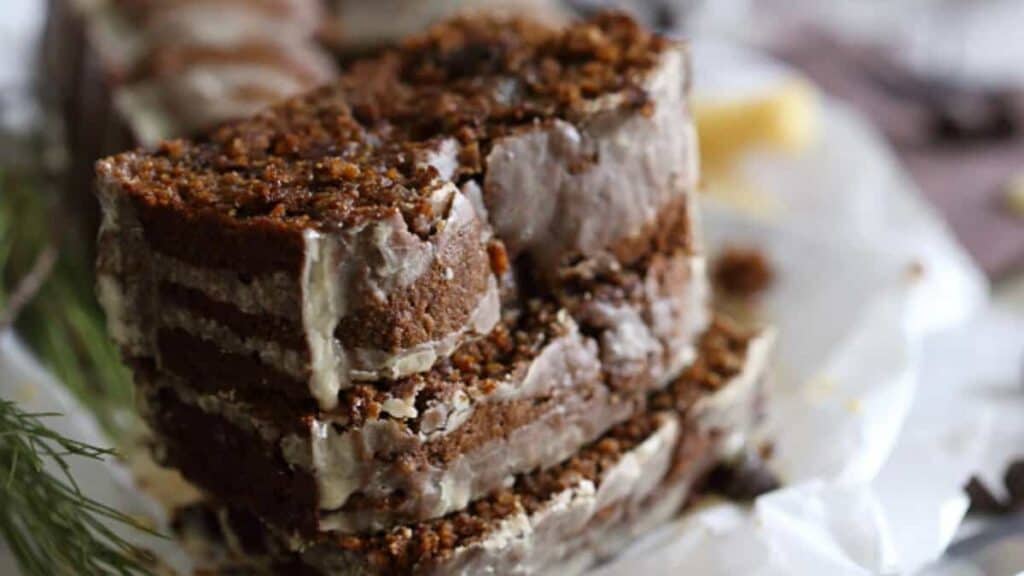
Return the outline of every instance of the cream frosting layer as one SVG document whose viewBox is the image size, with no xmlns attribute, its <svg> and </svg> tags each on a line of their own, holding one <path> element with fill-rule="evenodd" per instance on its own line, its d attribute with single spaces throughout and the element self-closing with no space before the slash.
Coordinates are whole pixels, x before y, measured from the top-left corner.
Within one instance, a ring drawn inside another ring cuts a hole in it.
<svg viewBox="0 0 1024 576">
<path fill-rule="evenodd" d="M 99 298 L 107 314 L 110 334 L 131 356 L 159 358 L 154 337 L 161 327 L 181 328 L 221 350 L 234 353 L 256 353 L 264 363 L 307 384 L 311 395 L 325 411 L 336 406 L 338 392 L 355 382 L 394 379 L 425 371 L 464 343 L 488 334 L 498 322 L 501 311 L 498 283 L 489 269 L 479 272 L 486 275 L 484 290 L 469 296 L 475 299 L 467 317 L 457 326 L 436 338 L 395 349 L 343 345 L 336 335 L 337 324 L 348 315 L 357 313 L 367 305 L 387 302 L 394 294 L 422 280 L 431 268 L 453 269 L 466 250 L 485 251 L 486 231 L 470 201 L 450 183 L 439 188 L 435 195 L 439 231 L 424 239 L 410 232 L 398 214 L 353 229 L 329 233 L 307 231 L 305 235 L 305 259 L 299 279 L 279 271 L 247 279 L 232 271 L 200 268 L 154 252 L 145 241 L 143 229 L 127 200 L 120 197 L 116 188 L 100 182 L 100 198 L 104 205 L 98 272 Z M 295 325 L 306 336 L 307 348 L 297 350 L 286 349 L 247 334 L 238 334 L 213 319 L 163 303 L 158 287 L 163 282 L 193 289 L 211 300 L 254 316 L 270 315 Z M 454 283 L 466 280 L 446 273 L 441 281 Z M 394 321 L 410 321 L 397 309 Z M 439 285 L 437 299 L 450 293 Z"/>
<path fill-rule="evenodd" d="M 687 60 L 684 48 L 677 46 L 667 49 L 645 84 L 654 111 L 649 115 L 621 104 L 621 95 L 611 95 L 597 100 L 588 116 L 573 122 L 557 120 L 519 131 L 495 141 L 487 157 L 483 199 L 497 236 L 505 242 L 512 257 L 528 253 L 539 277 L 550 279 L 571 256 L 593 256 L 625 241 L 648 234 L 665 207 L 684 201 L 693 204 L 698 175 L 696 135 L 686 101 Z"/>
<path fill-rule="evenodd" d="M 472 315 L 461 329 L 435 342 L 408 350 L 383 354 L 343 348 L 334 337 L 339 321 L 367 300 L 387 301 L 388 295 L 408 286 L 423 276 L 430 267 L 437 265 L 450 269 L 458 263 L 444 260 L 463 254 L 463 250 L 453 249 L 449 245 L 467 236 L 475 238 L 474 245 L 484 250 L 484 226 L 479 221 L 470 201 L 453 184 L 445 184 L 436 191 L 434 200 L 439 212 L 445 214 L 437 235 L 425 240 L 411 232 L 398 214 L 334 234 L 327 234 L 310 230 L 305 233 L 306 256 L 301 279 L 303 298 L 302 321 L 309 345 L 312 367 L 310 393 L 326 411 L 336 406 L 338 392 L 358 380 L 392 379 L 429 369 L 438 358 L 446 356 L 467 339 L 487 334 L 497 324 L 500 314 L 500 301 L 496 282 L 491 275 Z M 454 282 L 461 280 L 446 275 L 445 280 Z"/>
</svg>

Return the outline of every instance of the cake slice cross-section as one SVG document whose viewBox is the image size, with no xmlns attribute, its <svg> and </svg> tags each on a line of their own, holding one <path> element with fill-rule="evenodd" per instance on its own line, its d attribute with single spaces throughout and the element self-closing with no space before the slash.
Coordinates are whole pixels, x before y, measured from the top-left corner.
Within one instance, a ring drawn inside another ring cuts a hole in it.
<svg viewBox="0 0 1024 576">
<path fill-rule="evenodd" d="M 687 100 L 689 73 L 686 46 L 648 32 L 626 16 L 604 14 L 562 29 L 546 27 L 527 20 L 483 18 L 460 19 L 440 25 L 381 56 L 354 63 L 340 80 L 356 113 L 367 124 L 414 139 L 435 142 L 440 171 L 458 181 L 479 203 L 497 235 L 505 244 L 513 261 L 526 260 L 530 278 L 550 285 L 564 264 L 608 253 L 627 265 L 667 242 L 690 242 L 692 252 L 698 252 L 694 202 L 698 174 L 696 136 Z"/>
<path fill-rule="evenodd" d="M 745 452 L 756 448 L 756 429 L 761 418 L 767 357 L 774 341 L 771 331 L 747 332 L 718 321 L 703 337 L 699 358 L 668 388 L 649 397 L 646 409 L 612 429 L 559 465 L 517 477 L 508 487 L 443 518 L 399 527 L 373 535 L 327 535 L 314 543 L 297 542 L 265 528 L 245 510 L 221 508 L 217 516 L 195 526 L 203 548 L 219 552 L 208 557 L 232 566 L 242 574 L 483 574 L 578 574 L 619 552 L 633 540 L 679 513 L 716 466 L 729 465 Z"/>
<path fill-rule="evenodd" d="M 154 150 L 125 153 L 98 163 L 99 189 L 104 211 L 100 250 L 100 292 L 114 335 L 131 357 L 154 359 L 161 368 L 182 358 L 200 358 L 223 380 L 235 373 L 248 384 L 315 400 L 325 410 L 337 405 L 337 393 L 358 381 L 387 381 L 427 370 L 462 344 L 486 334 L 498 320 L 499 281 L 515 277 L 522 290 L 556 291 L 566 269 L 609 260 L 619 267 L 639 266 L 658 253 L 682 251 L 699 259 L 693 202 L 696 174 L 693 128 L 686 106 L 686 59 L 683 47 L 648 33 L 625 17 L 603 16 L 559 31 L 518 20 L 457 20 L 384 55 L 359 62 L 335 85 L 289 101 L 249 120 L 224 126 L 198 142 L 166 141 Z"/>
<path fill-rule="evenodd" d="M 306 101 L 300 100 L 274 111 L 287 128 L 259 120 L 218 133 L 202 143 L 167 142 L 154 152 L 129 152 L 98 163 L 99 191 L 105 214 L 100 236 L 99 293 L 109 317 L 111 332 L 130 357 L 170 361 L 178 347 L 206 357 L 212 370 L 248 372 L 252 385 L 288 395 L 315 399 L 326 410 L 336 405 L 338 392 L 356 381 L 391 379 L 426 370 L 464 341 L 487 334 L 499 318 L 498 291 L 486 229 L 468 198 L 427 164 L 375 153 L 341 101 L 319 102 L 317 122 L 311 125 Z M 260 370 L 245 369 L 254 362 Z"/>
<path fill-rule="evenodd" d="M 283 531 L 307 538 L 325 532 L 360 533 L 445 516 L 503 487 L 517 475 L 560 463 L 611 428 L 642 412 L 648 394 L 663 388 L 697 356 L 695 341 L 703 322 L 692 324 L 696 310 L 688 307 L 696 284 L 662 268 L 688 270 L 689 257 L 676 255 L 665 266 L 651 265 L 647 275 L 624 271 L 619 279 L 593 278 L 554 300 L 530 299 L 519 309 L 507 309 L 501 322 L 486 338 L 465 344 L 429 371 L 386 384 L 363 383 L 341 393 L 339 405 L 330 412 L 279 401 L 262 391 L 252 393 L 209 378 L 201 364 L 182 372 L 187 359 L 177 360 L 175 372 L 137 364 L 136 373 L 162 460 L 226 503 L 252 510 Z M 676 340 L 680 330 L 694 330 L 685 345 Z M 674 328 L 664 334 L 661 324 Z"/>
</svg>

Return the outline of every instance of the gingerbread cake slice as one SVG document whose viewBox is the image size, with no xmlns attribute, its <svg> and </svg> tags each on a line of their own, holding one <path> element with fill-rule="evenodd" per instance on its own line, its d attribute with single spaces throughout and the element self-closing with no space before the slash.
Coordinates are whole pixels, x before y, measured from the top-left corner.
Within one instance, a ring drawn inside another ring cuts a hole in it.
<svg viewBox="0 0 1024 576">
<path fill-rule="evenodd" d="M 662 388 L 696 357 L 695 338 L 706 322 L 689 301 L 702 303 L 700 271 L 692 269 L 692 259 L 681 253 L 673 258 L 654 258 L 645 274 L 619 270 L 619 277 L 579 280 L 556 301 L 533 299 L 520 310 L 507 310 L 503 321 L 485 339 L 465 345 L 428 372 L 401 379 L 386 387 L 364 384 L 341 394 L 338 408 L 328 411 L 291 407 L 262 391 L 253 395 L 213 379 L 200 359 L 187 355 L 169 370 L 137 365 L 136 372 L 164 460 L 217 498 L 255 512 L 280 529 L 306 537 L 323 532 L 361 533 L 444 516 L 506 485 L 515 475 L 558 464 L 611 428 L 641 411 L 648 393 Z M 194 361 L 189 371 L 179 367 Z"/>
<path fill-rule="evenodd" d="M 772 332 L 742 333 L 719 322 L 703 337 L 700 358 L 667 389 L 652 396 L 645 411 L 617 426 L 561 464 L 518 477 L 508 487 L 470 505 L 467 509 L 436 520 L 399 527 L 374 535 L 328 535 L 311 544 L 292 541 L 261 525 L 253 515 L 238 509 L 220 508 L 215 519 L 206 511 L 204 521 L 191 523 L 189 535 L 208 559 L 246 574 L 577 574 L 620 551 L 640 535 L 677 514 L 712 469 L 754 448 L 752 435 L 760 418 L 766 358 L 772 345 Z"/>
<path fill-rule="evenodd" d="M 165 138 L 187 135 L 231 119 L 244 118 L 273 103 L 325 83 L 336 75 L 335 63 L 313 38 L 323 14 L 321 4 L 305 0 L 260 0 L 245 2 L 234 0 L 55 0 L 50 33 L 53 49 L 66 53 L 79 53 L 78 70 L 74 59 L 60 58 L 62 69 L 53 70 L 55 78 L 64 80 L 66 98 L 82 106 L 109 104 L 137 143 L 152 145 Z M 70 114 L 67 120 L 94 121 L 89 127 L 95 130 L 95 118 Z"/>
<path fill-rule="evenodd" d="M 477 201 L 496 234 L 533 282 L 551 285 L 564 265 L 597 255 L 611 255 L 628 265 L 668 242 L 689 243 L 691 252 L 699 253 L 694 197 L 698 175 L 696 134 L 687 101 L 689 74 L 686 46 L 648 32 L 624 15 L 606 14 L 562 28 L 549 28 L 524 19 L 464 18 L 440 25 L 381 56 L 354 63 L 339 82 L 359 119 L 383 132 L 435 143 L 440 174 L 454 179 Z"/>
<path fill-rule="evenodd" d="M 105 213 L 100 238 L 99 286 L 112 334 L 130 357 L 161 359 L 182 340 L 205 353 L 213 369 L 227 370 L 253 361 L 262 368 L 254 383 L 287 395 L 314 398 L 324 410 L 336 406 L 338 392 L 359 380 L 391 379 L 429 369 L 438 358 L 449 354 L 463 341 L 488 333 L 498 319 L 498 292 L 489 254 L 486 229 L 467 198 L 453 185 L 436 177 L 436 171 L 412 161 L 404 166 L 373 157 L 359 158 L 363 147 L 358 126 L 346 121 L 342 107 L 320 133 L 251 131 L 249 140 L 219 138 L 195 145 L 171 141 L 154 153 L 128 153 L 99 163 L 99 191 Z M 318 155 L 306 157 L 311 147 L 321 148 Z"/>
<path fill-rule="evenodd" d="M 498 277 L 507 277 L 510 259 L 521 290 L 551 294 L 571 269 L 640 265 L 655 255 L 681 250 L 698 259 L 692 200 L 696 171 L 692 124 L 686 108 L 684 48 L 650 34 L 625 17 L 607 15 L 560 30 L 514 20 L 458 20 L 381 57 L 360 62 L 336 85 L 287 102 L 246 121 L 227 125 L 197 143 L 170 141 L 153 150 L 125 153 L 98 163 L 99 187 L 105 215 L 100 248 L 100 291 L 114 334 L 130 356 L 162 362 L 177 350 L 204 356 L 213 370 L 242 370 L 254 362 L 262 369 L 253 384 L 315 399 L 324 410 L 335 406 L 337 393 L 358 381 L 386 381 L 426 370 L 465 342 L 486 333 L 497 322 Z M 545 172 L 544 179 L 524 180 L 520 175 Z"/>
</svg>

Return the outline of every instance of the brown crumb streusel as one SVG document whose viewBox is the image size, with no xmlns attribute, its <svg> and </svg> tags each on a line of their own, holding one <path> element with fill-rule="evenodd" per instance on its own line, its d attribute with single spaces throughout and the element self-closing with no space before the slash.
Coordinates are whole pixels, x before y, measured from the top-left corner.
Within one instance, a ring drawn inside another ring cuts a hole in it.
<svg viewBox="0 0 1024 576">
<path fill-rule="evenodd" d="M 404 573 L 418 566 L 442 560 L 459 548 L 480 540 L 500 521 L 518 512 L 531 513 L 539 509 L 554 495 L 588 480 L 599 483 L 604 475 L 622 456 L 646 440 L 661 424 L 667 412 L 687 413 L 697 399 L 719 388 L 742 369 L 742 360 L 752 335 L 724 319 L 716 319 L 700 341 L 698 360 L 666 390 L 655 394 L 651 401 L 651 409 L 613 428 L 600 439 L 585 447 L 564 463 L 545 470 L 519 476 L 511 488 L 470 504 L 466 510 L 438 519 L 401 527 L 376 535 L 355 536 L 351 535 L 338 536 L 322 545 L 332 545 L 366 556 L 378 571 L 385 573 Z"/>
<path fill-rule="evenodd" d="M 614 95 L 612 106 L 648 107 L 643 80 L 669 42 L 648 32 L 627 16 L 606 13 L 559 31 L 520 20 L 478 18 L 452 21 L 385 54 L 354 64 L 337 84 L 285 102 L 250 119 L 221 127 L 197 142 L 168 141 L 152 151 L 129 152 L 99 162 L 99 175 L 129 197 L 151 206 L 218 215 L 237 220 L 257 219 L 290 228 L 331 228 L 384 217 L 398 211 L 417 234 L 428 234 L 435 219 L 429 198 L 440 182 L 437 172 L 424 161 L 444 138 L 459 141 L 457 177 L 478 175 L 489 137 L 540 121 L 584 114 L 596 99 Z"/>
<path fill-rule="evenodd" d="M 752 298 L 769 288 L 775 279 L 775 271 L 771 263 L 762 251 L 754 248 L 734 247 L 727 247 L 714 263 L 713 278 L 715 286 L 731 297 Z"/>
</svg>

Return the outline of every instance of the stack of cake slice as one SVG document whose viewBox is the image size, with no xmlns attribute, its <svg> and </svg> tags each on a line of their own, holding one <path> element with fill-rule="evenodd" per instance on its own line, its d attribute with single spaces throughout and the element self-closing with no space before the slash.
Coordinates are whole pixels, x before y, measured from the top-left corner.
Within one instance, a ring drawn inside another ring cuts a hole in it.
<svg viewBox="0 0 1024 576">
<path fill-rule="evenodd" d="M 99 289 L 111 330 L 131 365 L 161 460 L 179 469 L 232 517 L 252 516 L 227 531 L 244 531 L 261 545 L 241 552 L 252 567 L 283 571 L 297 563 L 318 574 L 440 572 L 579 572 L 679 510 L 693 485 L 715 465 L 742 453 L 757 415 L 759 385 L 771 335 L 743 332 L 711 317 L 694 200 L 698 170 L 695 137 L 687 106 L 687 59 L 684 47 L 646 32 L 626 17 L 608 14 L 559 30 L 519 20 L 463 19 L 444 24 L 394 50 L 354 63 L 336 83 L 193 141 L 165 141 L 151 151 L 128 152 L 98 163 L 104 218 L 100 236 Z"/>
</svg>

